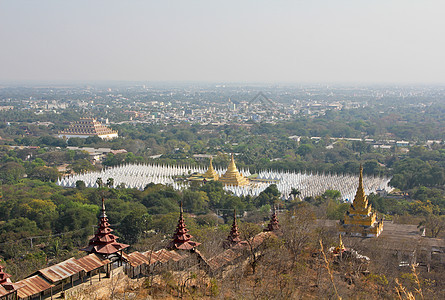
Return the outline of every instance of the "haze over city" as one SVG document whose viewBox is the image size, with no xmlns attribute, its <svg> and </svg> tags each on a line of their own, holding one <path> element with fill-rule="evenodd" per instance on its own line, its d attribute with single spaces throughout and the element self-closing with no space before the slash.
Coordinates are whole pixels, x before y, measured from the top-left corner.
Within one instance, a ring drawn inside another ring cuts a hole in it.
<svg viewBox="0 0 445 300">
<path fill-rule="evenodd" d="M 8 83 L 18 81 L 46 81 L 55 82 L 109 80 L 138 81 L 214 81 L 237 82 L 289 82 L 400 83 L 442 83 L 445 79 L 445 62 L 442 57 L 445 50 L 445 43 L 443 39 L 445 1 L 413 1 L 407 0 L 379 1 L 323 1 L 319 0 L 303 1 L 86 1 L 32 1 L 0 1 L 0 81 Z"/>
</svg>

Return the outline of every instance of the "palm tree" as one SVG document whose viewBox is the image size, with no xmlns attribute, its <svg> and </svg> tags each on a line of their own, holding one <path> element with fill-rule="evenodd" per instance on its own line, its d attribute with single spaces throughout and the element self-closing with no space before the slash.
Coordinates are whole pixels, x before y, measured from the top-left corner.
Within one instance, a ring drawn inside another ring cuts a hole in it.
<svg viewBox="0 0 445 300">
<path fill-rule="evenodd" d="M 107 181 L 106 185 L 110 188 L 112 188 L 114 185 L 114 179 L 112 178 L 108 178 Z"/>
<path fill-rule="evenodd" d="M 296 197 L 302 193 L 296 188 L 292 188 L 290 193 L 289 196 L 293 196 L 291 197 L 295 200 Z"/>
<path fill-rule="evenodd" d="M 97 178 L 96 183 L 99 189 L 100 188 L 103 186 L 103 182 L 102 178 Z"/>
</svg>

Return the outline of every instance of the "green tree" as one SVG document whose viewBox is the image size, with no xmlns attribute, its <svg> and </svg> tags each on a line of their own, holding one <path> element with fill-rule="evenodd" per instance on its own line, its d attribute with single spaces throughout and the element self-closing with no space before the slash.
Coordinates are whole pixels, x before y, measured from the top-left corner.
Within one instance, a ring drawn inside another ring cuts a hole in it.
<svg viewBox="0 0 445 300">
<path fill-rule="evenodd" d="M 268 204 L 272 206 L 279 201 L 279 196 L 281 195 L 278 189 L 276 184 L 271 184 L 271 185 L 258 195 L 258 197 L 254 199 L 254 200 L 256 207 L 260 207 L 264 205 Z"/>
<path fill-rule="evenodd" d="M 425 228 L 430 233 L 432 238 L 437 238 L 441 231 L 445 230 L 445 216 L 440 216 L 432 214 L 429 214 L 420 222 L 419 227 L 421 228 Z"/>
<path fill-rule="evenodd" d="M 184 208 L 187 210 L 194 212 L 203 212 L 207 210 L 209 203 L 209 199 L 206 192 L 202 191 L 195 191 L 185 190 L 182 197 L 183 201 Z"/>
<path fill-rule="evenodd" d="M 124 241 L 130 244 L 135 244 L 149 228 L 151 221 L 151 217 L 146 213 L 142 210 L 138 210 L 136 211 L 132 211 L 126 216 L 122 220 L 118 229 L 121 234 Z"/>
<path fill-rule="evenodd" d="M 21 164 L 14 162 L 7 162 L 0 167 L 0 179 L 2 183 L 11 184 L 16 183 L 20 180 L 22 179 L 25 174 L 25 169 Z"/>
<path fill-rule="evenodd" d="M 60 175 L 58 171 L 54 168 L 43 166 L 38 166 L 40 167 L 35 167 L 28 175 L 29 178 L 34 179 L 38 179 L 42 181 L 49 182 L 56 182 L 59 176 Z"/>
</svg>

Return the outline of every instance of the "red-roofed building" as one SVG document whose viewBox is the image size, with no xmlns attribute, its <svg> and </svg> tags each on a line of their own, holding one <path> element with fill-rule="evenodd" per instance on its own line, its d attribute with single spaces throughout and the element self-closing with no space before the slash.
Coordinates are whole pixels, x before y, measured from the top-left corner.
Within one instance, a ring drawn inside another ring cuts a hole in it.
<svg viewBox="0 0 445 300">
<path fill-rule="evenodd" d="M 8 300 L 17 299 L 17 291 L 21 288 L 24 286 L 22 284 L 14 283 L 10 280 L 11 275 L 3 271 L 3 266 L 0 265 L 0 299 L 3 300 Z"/>
<path fill-rule="evenodd" d="M 193 250 L 202 243 L 195 242 L 191 240 L 193 236 L 192 236 L 187 232 L 189 231 L 186 227 L 185 222 L 183 216 L 183 212 L 182 203 L 181 201 L 180 210 L 180 215 L 176 229 L 176 230 L 172 238 L 172 241 L 168 244 L 167 249 L 172 250 L 189 250 L 187 251 Z"/>
<path fill-rule="evenodd" d="M 279 222 L 278 221 L 276 211 L 274 207 L 274 211 L 270 219 L 270 221 L 268 225 L 268 227 L 263 230 L 264 232 L 273 231 L 278 231 L 280 228 Z"/>
<path fill-rule="evenodd" d="M 228 236 L 226 242 L 225 240 L 224 246 L 225 248 L 229 248 L 234 246 L 241 242 L 240 235 L 238 231 L 236 216 L 236 210 L 234 210 L 234 217 L 231 230 Z"/>
<path fill-rule="evenodd" d="M 123 250 L 129 247 L 129 245 L 117 242 L 118 237 L 112 234 L 113 230 L 109 226 L 108 220 L 105 209 L 104 199 L 102 199 L 102 206 L 101 213 L 99 217 L 99 227 L 94 237 L 89 241 L 89 245 L 81 250 L 85 251 L 89 253 L 96 253 L 110 259 L 112 256 L 116 257 L 116 255 L 121 257 Z"/>
</svg>

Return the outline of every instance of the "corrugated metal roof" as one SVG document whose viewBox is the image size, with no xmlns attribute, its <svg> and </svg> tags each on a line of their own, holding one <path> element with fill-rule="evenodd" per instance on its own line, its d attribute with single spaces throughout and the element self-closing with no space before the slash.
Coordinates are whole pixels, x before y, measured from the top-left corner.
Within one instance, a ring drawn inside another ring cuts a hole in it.
<svg viewBox="0 0 445 300">
<path fill-rule="evenodd" d="M 150 263 L 148 257 L 136 251 L 131 253 L 126 257 L 132 267 L 136 267 L 140 265 L 146 264 L 149 265 Z"/>
<path fill-rule="evenodd" d="M 16 283 L 20 283 L 24 285 L 23 287 L 19 289 L 17 293 L 20 298 L 23 298 L 28 297 L 49 289 L 55 285 L 49 283 L 49 282 L 37 275 L 34 275 L 34 276 L 24 279 Z"/>
<path fill-rule="evenodd" d="M 150 259 L 150 265 L 155 263 L 158 262 L 163 263 L 167 262 L 171 260 L 175 261 L 175 262 L 183 259 L 187 256 L 183 256 L 177 253 L 176 251 L 172 250 L 171 250 L 162 249 L 154 252 L 150 251 L 147 251 L 142 253 L 149 261 Z"/>
<path fill-rule="evenodd" d="M 213 257 L 207 261 L 208 264 L 212 270 L 216 270 L 231 262 L 232 262 L 243 254 L 242 251 L 234 251 L 231 249 L 227 249 L 221 253 L 214 257 Z"/>
<path fill-rule="evenodd" d="M 7 295 L 9 293 L 11 292 L 9 291 L 7 291 L 1 284 L 0 286 L 0 297 Z"/>
<path fill-rule="evenodd" d="M 40 274 L 51 282 L 54 283 L 74 275 L 85 270 L 81 266 L 76 263 L 76 259 L 72 258 L 55 265 L 46 268 L 38 271 Z"/>
<path fill-rule="evenodd" d="M 97 269 L 105 265 L 110 263 L 112 261 L 105 259 L 107 260 L 102 260 L 95 254 L 93 253 L 78 259 L 75 262 L 87 272 Z"/>
</svg>

